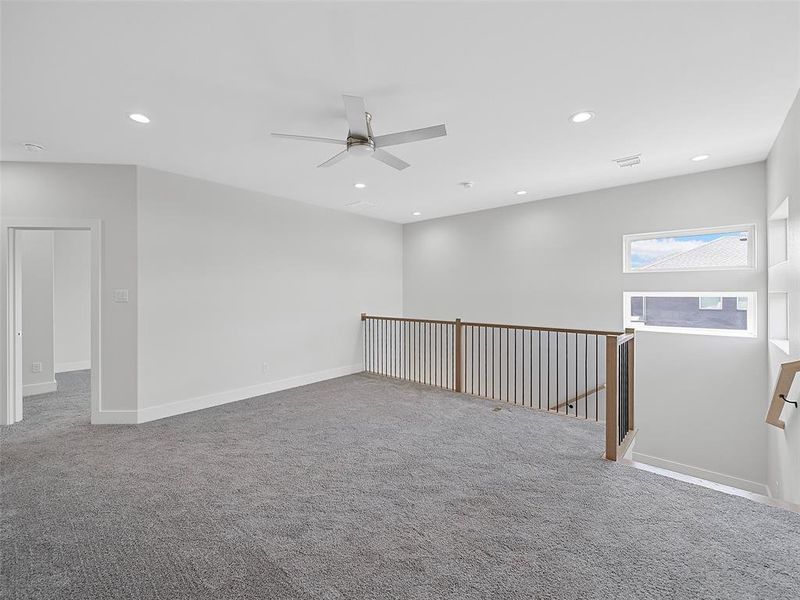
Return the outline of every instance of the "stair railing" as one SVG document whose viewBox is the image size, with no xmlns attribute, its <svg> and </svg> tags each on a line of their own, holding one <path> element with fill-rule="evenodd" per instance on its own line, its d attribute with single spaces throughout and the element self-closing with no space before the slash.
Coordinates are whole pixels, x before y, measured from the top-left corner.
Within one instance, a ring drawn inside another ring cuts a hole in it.
<svg viewBox="0 0 800 600">
<path fill-rule="evenodd" d="M 381 375 L 578 418 L 606 423 L 606 458 L 613 461 L 624 455 L 634 440 L 634 331 L 621 332 L 474 322 L 377 316 L 362 314 L 365 371 Z"/>
</svg>

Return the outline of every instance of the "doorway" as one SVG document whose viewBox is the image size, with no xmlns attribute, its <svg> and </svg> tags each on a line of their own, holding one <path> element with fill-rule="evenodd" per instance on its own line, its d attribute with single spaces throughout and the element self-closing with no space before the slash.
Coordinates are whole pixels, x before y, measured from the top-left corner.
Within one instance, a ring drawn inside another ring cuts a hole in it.
<svg viewBox="0 0 800 600">
<path fill-rule="evenodd" d="M 2 403 L 2 424 L 12 424 L 23 420 L 23 398 L 55 391 L 58 379 L 64 379 L 70 385 L 82 382 L 90 387 L 91 422 L 95 422 L 101 406 L 100 315 L 100 263 L 101 223 L 95 220 L 51 219 L 8 219 L 3 222 L 2 232 L 8 260 L 3 261 L 6 289 L 6 317 L 4 321 L 5 355 L 3 366 L 5 399 Z M 89 245 L 89 267 L 70 264 Z M 77 317 L 75 303 L 88 301 L 88 314 Z M 79 290 L 84 283 L 88 285 L 88 292 Z M 69 281 L 78 278 L 86 281 Z"/>
</svg>

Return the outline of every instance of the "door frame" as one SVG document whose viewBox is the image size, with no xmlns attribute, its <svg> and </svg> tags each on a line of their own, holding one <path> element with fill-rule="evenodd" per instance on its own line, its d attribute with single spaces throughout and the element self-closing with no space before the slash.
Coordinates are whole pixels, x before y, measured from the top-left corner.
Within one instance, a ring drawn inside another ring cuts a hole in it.
<svg viewBox="0 0 800 600">
<path fill-rule="evenodd" d="M 5 302 L 4 317 L 1 322 L 3 343 L 0 347 L 4 355 L 0 361 L 0 391 L 3 397 L 0 403 L 0 425 L 11 425 L 23 419 L 22 404 L 21 307 L 21 264 L 17 233 L 26 230 L 89 230 L 91 237 L 91 289 L 90 300 L 91 332 L 91 422 L 96 422 L 102 407 L 101 314 L 102 264 L 102 221 L 97 219 L 52 218 L 5 218 L 0 229 L 0 248 L 4 249 L 5 258 L 0 263 L 0 282 L 4 288 L 0 296 Z"/>
</svg>

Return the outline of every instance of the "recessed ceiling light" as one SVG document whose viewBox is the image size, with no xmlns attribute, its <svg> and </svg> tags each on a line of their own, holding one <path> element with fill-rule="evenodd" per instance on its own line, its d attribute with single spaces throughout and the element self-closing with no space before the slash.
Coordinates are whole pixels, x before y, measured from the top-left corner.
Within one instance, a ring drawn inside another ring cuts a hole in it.
<svg viewBox="0 0 800 600">
<path fill-rule="evenodd" d="M 34 143 L 24 143 L 23 146 L 27 151 L 32 152 L 40 152 L 44 151 L 44 147 L 42 145 Z"/>
<path fill-rule="evenodd" d="M 702 154 L 694 156 L 690 159 L 695 162 L 700 162 L 708 159 L 711 156 L 708 154 Z"/>
<path fill-rule="evenodd" d="M 527 194 L 528 193 L 527 190 L 520 190 L 516 191 L 516 193 L 517 196 L 523 196 Z"/>
<path fill-rule="evenodd" d="M 416 211 L 411 214 L 414 216 L 421 216 L 422 213 L 418 211 Z"/>
<path fill-rule="evenodd" d="M 150 123 L 150 120 L 146 115 L 138 113 L 134 113 L 129 115 L 129 118 L 134 121 L 138 123 L 145 124 Z"/>
<path fill-rule="evenodd" d="M 571 121 L 575 123 L 583 123 L 588 121 L 595 117 L 595 113 L 590 111 L 582 111 L 572 115 L 570 118 Z"/>
<path fill-rule="evenodd" d="M 354 188 L 358 189 L 362 189 L 366 188 L 366 184 L 364 183 L 360 183 L 360 182 L 354 184 Z"/>
</svg>

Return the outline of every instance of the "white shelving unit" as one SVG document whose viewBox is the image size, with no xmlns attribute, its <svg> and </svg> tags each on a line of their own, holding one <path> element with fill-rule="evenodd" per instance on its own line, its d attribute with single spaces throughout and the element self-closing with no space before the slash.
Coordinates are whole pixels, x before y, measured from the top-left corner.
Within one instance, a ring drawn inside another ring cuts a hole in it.
<svg viewBox="0 0 800 600">
<path fill-rule="evenodd" d="M 789 330 L 788 315 L 789 296 L 788 279 L 788 225 L 789 197 L 786 197 L 769 217 L 768 224 L 768 238 L 769 298 L 768 305 L 769 337 L 770 341 L 785 353 L 789 354 L 789 345 L 788 334 Z"/>
</svg>

